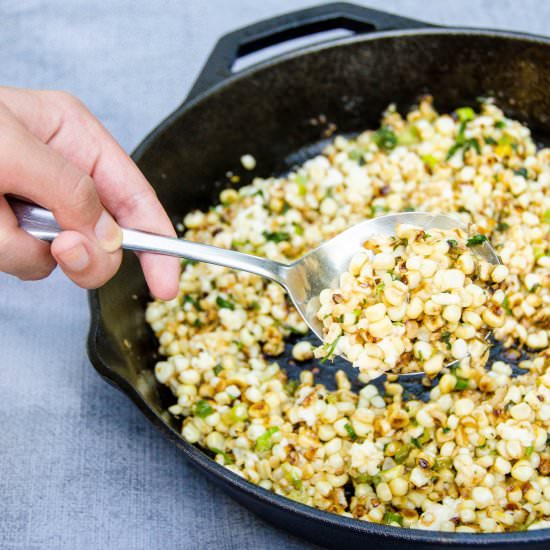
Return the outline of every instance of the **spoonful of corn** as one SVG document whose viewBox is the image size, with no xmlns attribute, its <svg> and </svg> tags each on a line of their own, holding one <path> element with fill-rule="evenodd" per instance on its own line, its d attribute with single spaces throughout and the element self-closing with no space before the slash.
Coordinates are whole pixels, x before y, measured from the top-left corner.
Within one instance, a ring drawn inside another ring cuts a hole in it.
<svg viewBox="0 0 550 550">
<path fill-rule="evenodd" d="M 327 358 L 341 353 L 372 379 L 388 370 L 398 369 L 407 364 L 404 370 L 421 371 L 433 376 L 444 366 L 478 350 L 477 345 L 469 346 L 485 327 L 489 331 L 501 322 L 495 304 L 489 304 L 489 294 L 485 286 L 498 284 L 507 274 L 491 244 L 481 234 L 468 238 L 466 228 L 452 217 L 418 212 L 406 212 L 369 219 L 341 233 L 291 264 L 287 264 L 209 245 L 123 228 L 122 249 L 170 255 L 246 271 L 272 280 L 284 287 L 298 311 L 312 330 L 326 344 L 317 350 L 317 357 Z M 51 212 L 33 204 L 11 197 L 7 197 L 21 227 L 38 238 L 51 242 L 61 230 Z"/>
</svg>

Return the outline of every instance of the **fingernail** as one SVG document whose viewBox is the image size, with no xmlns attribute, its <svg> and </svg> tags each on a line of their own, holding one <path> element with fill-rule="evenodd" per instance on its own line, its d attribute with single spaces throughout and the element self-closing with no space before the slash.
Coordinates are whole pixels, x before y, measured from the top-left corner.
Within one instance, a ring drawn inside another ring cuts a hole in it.
<svg viewBox="0 0 550 550">
<path fill-rule="evenodd" d="M 122 239 L 122 231 L 118 225 L 108 212 L 103 211 L 95 227 L 95 234 L 101 247 L 108 252 L 113 252 L 121 247 Z"/>
<path fill-rule="evenodd" d="M 63 267 L 66 267 L 69 271 L 78 272 L 84 270 L 89 264 L 90 258 L 86 248 L 81 244 L 79 244 L 74 247 L 66 250 L 59 254 L 59 259 Z"/>
</svg>

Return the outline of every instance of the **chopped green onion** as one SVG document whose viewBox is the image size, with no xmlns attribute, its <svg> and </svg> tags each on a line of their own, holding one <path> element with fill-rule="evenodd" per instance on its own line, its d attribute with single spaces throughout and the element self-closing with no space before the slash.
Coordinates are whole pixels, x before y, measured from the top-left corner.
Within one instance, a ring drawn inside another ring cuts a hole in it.
<svg viewBox="0 0 550 550">
<path fill-rule="evenodd" d="M 393 512 L 387 511 L 386 511 L 383 516 L 383 523 L 389 525 L 393 523 L 397 523 L 401 526 L 403 526 L 404 521 L 402 515 Z"/>
<path fill-rule="evenodd" d="M 290 235 L 288 232 L 282 231 L 268 232 L 270 231 L 263 231 L 262 234 L 267 241 L 272 241 L 276 243 L 281 243 L 279 242 L 287 241 L 290 239 Z"/>
<path fill-rule="evenodd" d="M 213 371 L 216 376 L 218 376 L 223 369 L 222 365 L 220 364 L 218 364 L 214 366 Z"/>
<path fill-rule="evenodd" d="M 197 299 L 190 295 L 185 295 L 183 302 L 184 304 L 189 303 L 193 305 L 193 307 L 199 311 L 203 311 L 203 310 L 199 303 Z"/>
<path fill-rule="evenodd" d="M 223 298 L 222 296 L 218 296 L 216 299 L 216 303 L 217 305 L 220 309 L 224 308 L 232 310 L 235 310 L 235 305 L 231 302 Z"/>
<path fill-rule="evenodd" d="M 356 437 L 358 437 L 355 431 L 350 423 L 347 423 L 343 426 L 353 442 L 354 441 L 358 438 Z"/>
<path fill-rule="evenodd" d="M 403 444 L 398 450 L 395 454 L 393 458 L 397 464 L 401 464 L 406 461 L 410 453 L 411 447 L 407 444 Z"/>
<path fill-rule="evenodd" d="M 353 150 L 348 153 L 348 157 L 352 160 L 356 162 L 360 165 L 364 165 L 365 161 L 363 157 L 363 151 L 361 151 L 357 149 Z"/>
<path fill-rule="evenodd" d="M 380 205 L 372 205 L 371 208 L 371 212 L 373 217 L 377 214 L 383 213 L 387 213 L 390 209 L 386 206 Z"/>
<path fill-rule="evenodd" d="M 512 310 L 509 305 L 508 298 L 509 297 L 505 295 L 505 296 L 501 305 L 502 305 L 502 307 L 505 311 L 507 315 L 512 315 Z"/>
<path fill-rule="evenodd" d="M 503 232 L 509 229 L 510 227 L 510 225 L 508 223 L 504 222 L 498 222 L 496 226 L 496 230 L 500 232 Z"/>
<path fill-rule="evenodd" d="M 296 234 L 300 236 L 302 236 L 304 233 L 304 228 L 300 225 L 296 223 L 293 223 L 294 229 Z"/>
<path fill-rule="evenodd" d="M 497 145 L 497 142 L 493 137 L 489 136 L 485 136 L 484 139 L 485 143 L 489 145 Z"/>
<path fill-rule="evenodd" d="M 241 403 L 234 405 L 231 410 L 231 415 L 234 421 L 237 422 L 246 420 L 248 417 L 248 411 L 246 405 L 245 405 Z"/>
<path fill-rule="evenodd" d="M 526 168 L 525 167 L 521 167 L 521 168 L 514 170 L 514 174 L 517 175 L 522 176 L 525 178 L 529 177 L 528 176 L 528 172 Z"/>
<path fill-rule="evenodd" d="M 448 349 L 451 349 L 451 343 L 450 341 L 451 333 L 447 331 L 446 331 L 442 333 L 439 339 L 441 341 L 445 343 Z"/>
<path fill-rule="evenodd" d="M 338 336 L 330 345 L 330 346 L 327 352 L 327 355 L 320 360 L 320 363 L 324 363 L 326 360 L 330 359 L 332 355 L 333 355 L 336 348 L 338 342 L 341 336 Z"/>
<path fill-rule="evenodd" d="M 382 126 L 380 129 L 373 134 L 373 140 L 379 148 L 387 151 L 393 149 L 398 144 L 398 139 L 396 135 L 390 127 L 386 126 Z"/>
<path fill-rule="evenodd" d="M 549 209 L 545 211 L 543 215 L 543 222 L 545 223 L 549 223 L 550 225 L 550 209 Z"/>
<path fill-rule="evenodd" d="M 421 159 L 425 165 L 429 167 L 432 170 L 438 163 L 439 161 L 432 155 L 428 154 L 422 156 Z"/>
<path fill-rule="evenodd" d="M 410 125 L 403 130 L 397 137 L 397 143 L 400 145 L 407 146 L 412 145 L 418 143 L 420 138 L 420 134 L 418 130 L 415 125 Z"/>
<path fill-rule="evenodd" d="M 201 418 L 204 418 L 214 413 L 214 410 L 207 401 L 203 400 L 199 400 L 195 405 L 193 411 L 195 415 Z"/>
<path fill-rule="evenodd" d="M 465 390 L 468 389 L 469 385 L 469 381 L 466 379 L 458 377 L 456 377 L 456 382 L 455 389 L 459 391 Z"/>
<path fill-rule="evenodd" d="M 475 117 L 475 111 L 470 107 L 463 107 L 456 109 L 456 111 L 455 112 L 459 120 L 459 121 L 464 122 L 470 121 L 474 119 Z"/>
<path fill-rule="evenodd" d="M 305 196 L 307 193 L 307 178 L 302 174 L 296 174 L 295 177 L 295 181 L 298 186 L 298 191 L 301 196 Z"/>
<path fill-rule="evenodd" d="M 366 474 L 360 474 L 357 476 L 353 478 L 356 483 L 361 484 L 365 484 L 365 483 L 377 485 L 381 481 L 381 477 L 378 475 L 372 476 L 368 474 L 364 473 Z"/>
<path fill-rule="evenodd" d="M 279 431 L 279 427 L 269 427 L 263 435 L 259 436 L 256 442 L 256 451 L 260 452 L 264 452 L 269 450 L 273 447 L 274 443 L 272 440 L 272 436 Z"/>
<path fill-rule="evenodd" d="M 485 235 L 477 234 L 468 239 L 466 244 L 470 247 L 480 245 L 484 242 L 487 241 L 487 237 Z"/>
<path fill-rule="evenodd" d="M 284 386 L 285 391 L 290 395 L 293 396 L 298 388 L 300 383 L 299 380 L 295 379 L 291 379 L 287 381 L 287 382 Z"/>
<path fill-rule="evenodd" d="M 233 458 L 224 451 L 216 448 L 209 449 L 217 455 L 221 455 L 224 459 L 224 463 L 225 465 L 229 464 L 233 464 L 234 462 Z"/>
<path fill-rule="evenodd" d="M 527 447 L 525 452 L 527 456 L 531 456 L 534 450 L 534 446 L 532 445 L 528 447 Z"/>
<path fill-rule="evenodd" d="M 506 127 L 506 122 L 504 120 L 500 120 L 495 122 L 495 127 L 501 129 L 505 127 Z"/>
<path fill-rule="evenodd" d="M 454 248 L 454 247 L 458 246 L 458 241 L 454 239 L 451 239 L 447 240 L 448 245 L 449 243 L 450 248 Z"/>
</svg>

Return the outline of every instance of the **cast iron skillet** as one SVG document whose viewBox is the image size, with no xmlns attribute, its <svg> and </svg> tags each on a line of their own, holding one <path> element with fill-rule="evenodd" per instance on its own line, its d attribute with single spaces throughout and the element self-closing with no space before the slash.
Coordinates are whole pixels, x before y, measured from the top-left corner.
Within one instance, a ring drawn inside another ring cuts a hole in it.
<svg viewBox="0 0 550 550">
<path fill-rule="evenodd" d="M 404 110 L 423 92 L 433 93 L 438 109 L 447 110 L 475 102 L 477 95 L 494 95 L 509 115 L 529 123 L 541 139 L 546 139 L 550 125 L 550 39 L 508 32 L 433 27 L 425 23 L 339 2 L 300 11 L 261 22 L 226 35 L 218 42 L 185 102 L 144 139 L 133 156 L 176 223 L 191 209 L 204 209 L 215 202 L 220 187 L 228 185 L 227 170 L 240 174 L 244 183 L 252 176 L 240 170 L 238 160 L 244 152 L 255 155 L 258 169 L 251 175 L 281 173 L 316 152 L 334 123 L 338 132 L 352 133 L 377 124 L 381 113 L 391 100 Z M 165 410 L 174 401 L 167 390 L 156 383 L 153 373 L 157 344 L 143 317 L 149 296 L 135 257 L 126 253 L 120 272 L 111 282 L 89 295 L 92 319 L 88 342 L 89 357 L 101 376 L 127 394 L 146 416 L 181 449 L 184 456 L 237 500 L 266 520 L 318 544 L 336 548 L 346 544 L 357 547 L 373 543 L 385 548 L 425 547 L 484 548 L 529 544 L 534 549 L 550 548 L 550 530 L 478 535 L 402 529 L 345 518 L 311 508 L 266 491 L 246 481 L 214 462 L 205 452 L 185 442 L 178 433 L 178 424 Z M 239 57 L 294 38 L 336 28 L 350 29 L 355 36 L 311 46 L 261 63 L 234 75 L 230 69 Z M 332 387 L 336 367 L 324 367 L 317 379 Z M 292 377 L 298 373 L 288 354 L 280 362 Z M 418 394 L 422 388 L 408 387 L 408 391 Z"/>
</svg>

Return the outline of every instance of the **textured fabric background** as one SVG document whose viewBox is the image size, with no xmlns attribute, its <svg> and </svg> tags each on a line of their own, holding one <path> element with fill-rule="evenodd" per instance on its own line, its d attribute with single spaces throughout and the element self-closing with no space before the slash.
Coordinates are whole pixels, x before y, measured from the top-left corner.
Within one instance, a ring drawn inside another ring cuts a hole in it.
<svg viewBox="0 0 550 550">
<path fill-rule="evenodd" d="M 46 281 L 25 284 L 0 274 L 0 546 L 3 550 L 160 549 L 284 549 L 314 548 L 256 519 L 195 472 L 124 396 L 103 382 L 89 364 L 84 348 L 88 317 L 85 292 L 72 286 L 57 272 Z M 151 128 L 181 102 L 218 36 L 243 25 L 286 11 L 314 4 L 310 1 L 280 0 L 199 1 L 195 0 L 119 0 L 95 2 L 84 0 L 0 0 L 0 85 L 66 89 L 82 98 L 128 151 L 132 149 Z M 454 0 L 370 0 L 367 5 L 436 23 L 505 28 L 545 34 L 550 18 L 550 3 L 537 0 Z"/>
</svg>

